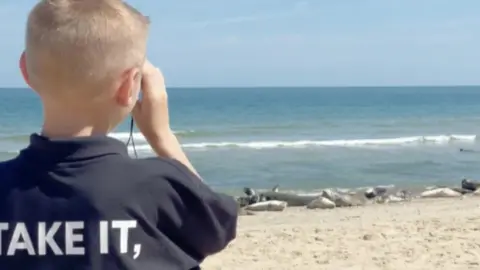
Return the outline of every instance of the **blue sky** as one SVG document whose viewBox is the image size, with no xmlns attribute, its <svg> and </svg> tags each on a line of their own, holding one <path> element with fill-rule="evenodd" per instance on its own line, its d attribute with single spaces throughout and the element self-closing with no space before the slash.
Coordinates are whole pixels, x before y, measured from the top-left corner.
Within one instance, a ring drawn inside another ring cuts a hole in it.
<svg viewBox="0 0 480 270">
<path fill-rule="evenodd" d="M 152 24 L 149 46 L 149 58 L 162 69 L 170 86 L 351 86 L 360 85 L 441 85 L 480 84 L 480 0 L 311 0 L 248 0 L 236 1 L 216 0 L 188 1 L 176 0 L 162 1 L 133 0 L 129 2 L 151 18 Z M 0 4 L 1 29 L 4 38 L 0 45 L 0 86 L 24 86 L 17 67 L 18 59 L 23 47 L 24 26 L 28 12 L 36 0 L 2 0 Z"/>
</svg>

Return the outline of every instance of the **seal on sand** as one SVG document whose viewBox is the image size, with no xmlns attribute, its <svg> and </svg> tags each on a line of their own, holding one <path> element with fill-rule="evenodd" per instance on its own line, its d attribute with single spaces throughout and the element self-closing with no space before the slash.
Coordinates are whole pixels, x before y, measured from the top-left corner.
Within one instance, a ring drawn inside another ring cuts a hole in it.
<svg viewBox="0 0 480 270">
<path fill-rule="evenodd" d="M 255 190 L 251 188 L 247 187 L 245 187 L 244 190 L 243 190 L 246 196 L 238 198 L 237 201 L 243 207 L 249 205 L 255 204 L 259 202 L 267 201 L 267 198 L 262 194 L 257 194 Z"/>
<path fill-rule="evenodd" d="M 372 199 L 378 196 L 382 196 L 386 194 L 388 188 L 379 186 L 378 187 L 370 188 L 365 191 L 364 196 L 368 199 Z"/>
<path fill-rule="evenodd" d="M 240 208 L 242 208 L 250 204 L 250 198 L 248 197 L 237 197 L 236 200 L 239 207 Z"/>
<path fill-rule="evenodd" d="M 282 211 L 286 209 L 288 204 L 286 202 L 273 200 L 271 201 L 265 201 L 252 204 L 244 208 L 248 211 Z"/>
<path fill-rule="evenodd" d="M 480 182 L 471 180 L 464 178 L 461 183 L 462 189 L 470 190 L 472 191 L 476 191 L 480 186 Z"/>
<path fill-rule="evenodd" d="M 244 193 L 248 196 L 252 196 L 255 195 L 255 192 L 252 188 L 246 187 L 243 189 Z"/>
<path fill-rule="evenodd" d="M 447 198 L 460 197 L 463 195 L 462 194 L 449 188 L 435 188 L 437 189 L 428 190 L 423 192 L 420 196 L 422 198 Z"/>
<path fill-rule="evenodd" d="M 474 192 L 473 190 L 457 187 L 451 187 L 449 188 L 457 192 L 463 194 L 461 195 L 469 194 Z"/>
</svg>

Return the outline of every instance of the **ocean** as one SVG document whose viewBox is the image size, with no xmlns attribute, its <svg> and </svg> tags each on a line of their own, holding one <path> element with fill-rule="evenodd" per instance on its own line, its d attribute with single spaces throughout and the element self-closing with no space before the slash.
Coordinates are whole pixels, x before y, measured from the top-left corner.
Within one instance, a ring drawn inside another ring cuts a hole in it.
<svg viewBox="0 0 480 270">
<path fill-rule="evenodd" d="M 267 189 L 279 184 L 281 189 L 306 190 L 330 187 L 351 188 L 377 185 L 418 186 L 441 184 L 459 184 L 462 178 L 480 178 L 480 172 L 480 110 L 480 87 L 363 87 L 341 88 L 210 88 L 200 89 L 174 88 L 168 89 L 170 104 L 172 126 L 193 163 L 206 181 L 215 189 L 241 192 L 243 187 Z M 16 157 L 19 150 L 28 145 L 29 134 L 40 131 L 42 117 L 41 104 L 35 93 L 28 89 L 0 89 L 0 111 L 2 118 L 0 129 L 0 160 Z M 143 157 L 153 156 L 152 151 L 141 134 L 136 132 L 134 137 L 138 154 Z M 126 120 L 111 136 L 126 142 L 128 136 L 128 123 Z M 459 151 L 463 148 L 471 151 Z"/>
</svg>

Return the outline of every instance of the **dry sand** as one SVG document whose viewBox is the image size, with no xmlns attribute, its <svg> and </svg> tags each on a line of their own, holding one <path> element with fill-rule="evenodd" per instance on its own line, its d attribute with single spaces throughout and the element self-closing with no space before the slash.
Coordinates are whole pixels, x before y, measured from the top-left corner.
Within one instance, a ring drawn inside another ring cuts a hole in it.
<svg viewBox="0 0 480 270">
<path fill-rule="evenodd" d="M 384 205 L 375 205 L 358 208 L 341 208 L 329 210 L 308 210 L 300 208 L 291 208 L 279 213 L 259 213 L 254 216 L 240 216 L 237 239 L 224 251 L 207 259 L 202 266 L 205 270 L 226 269 L 230 270 L 241 269 L 253 269 L 326 270 L 363 269 L 434 270 L 480 269 L 480 196 L 450 199 L 430 199 L 402 204 Z"/>
</svg>

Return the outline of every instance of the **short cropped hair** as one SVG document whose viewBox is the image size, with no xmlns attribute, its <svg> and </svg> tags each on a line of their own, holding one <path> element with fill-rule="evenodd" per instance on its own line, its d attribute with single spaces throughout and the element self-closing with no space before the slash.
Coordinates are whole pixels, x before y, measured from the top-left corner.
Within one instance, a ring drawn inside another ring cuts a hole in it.
<svg viewBox="0 0 480 270">
<path fill-rule="evenodd" d="M 146 48 L 149 26 L 149 20 L 138 11 L 126 3 L 120 0 L 41 0 L 33 9 L 28 18 L 26 34 L 26 66 L 32 88 L 57 90 L 66 93 L 73 88 L 92 89 L 106 86 L 116 76 L 128 69 L 142 66 L 146 57 Z"/>
</svg>

